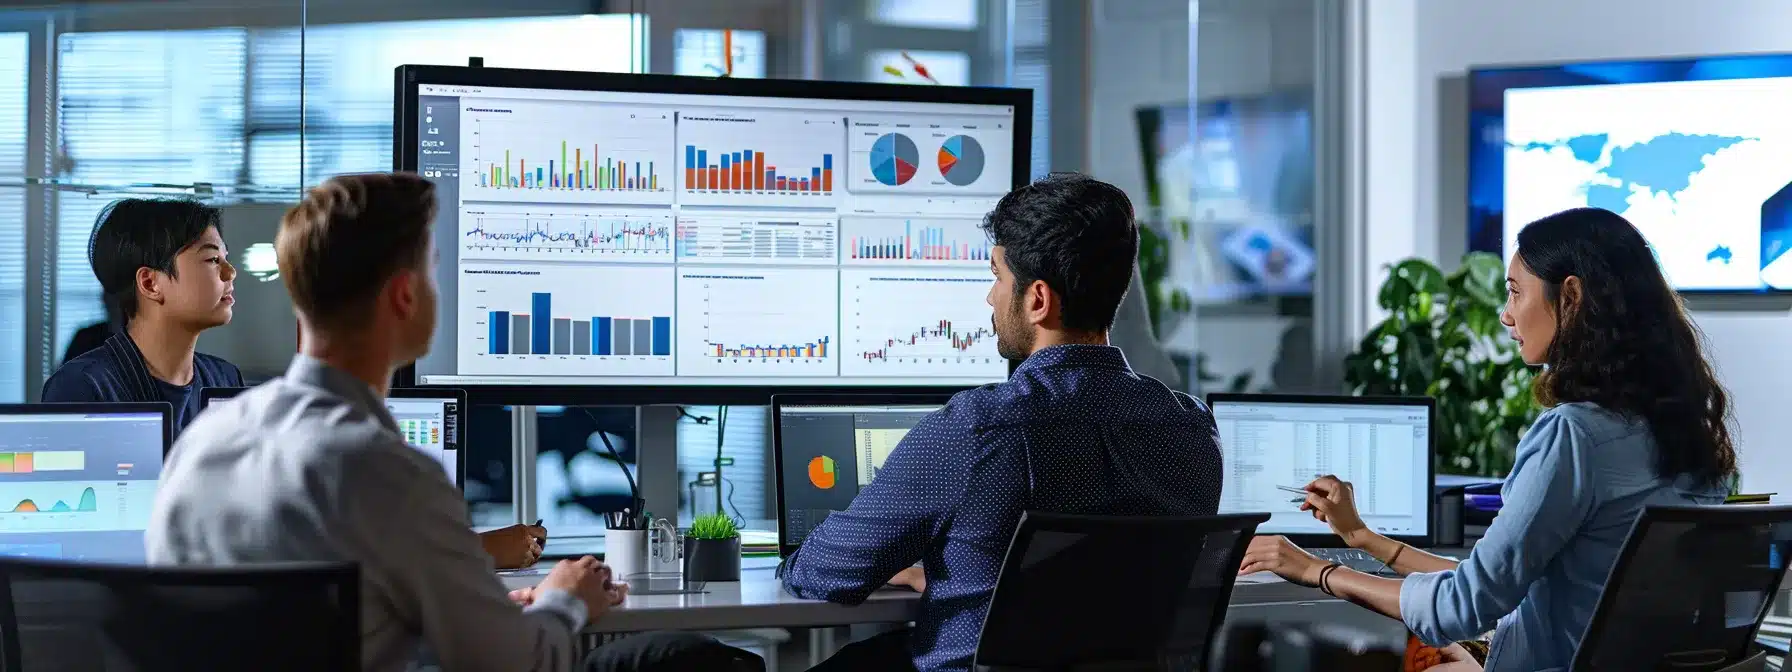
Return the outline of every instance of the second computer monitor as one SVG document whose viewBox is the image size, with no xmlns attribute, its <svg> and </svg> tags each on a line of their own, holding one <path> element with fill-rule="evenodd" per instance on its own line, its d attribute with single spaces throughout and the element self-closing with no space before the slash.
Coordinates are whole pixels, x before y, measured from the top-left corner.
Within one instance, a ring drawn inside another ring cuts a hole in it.
<svg viewBox="0 0 1792 672">
<path fill-rule="evenodd" d="M 1224 470 L 1220 513 L 1269 512 L 1272 518 L 1257 528 L 1259 534 L 1287 535 L 1308 546 L 1335 546 L 1341 544 L 1327 524 L 1298 509 L 1301 496 L 1288 490 L 1302 488 L 1319 476 L 1333 475 L 1352 484 L 1357 508 L 1368 528 L 1407 543 L 1428 546 L 1434 534 L 1433 498 L 1435 439 L 1435 403 L 1429 397 L 1363 397 L 1312 395 L 1211 394 L 1208 399 L 1219 428 Z"/>
<path fill-rule="evenodd" d="M 833 512 L 845 510 L 863 487 L 869 485 L 892 451 L 915 425 L 948 402 L 951 395 L 775 395 L 773 399 L 774 452 L 776 464 L 780 554 L 786 556 L 795 551 L 807 535 Z"/>
<path fill-rule="evenodd" d="M 41 558 L 93 562 L 141 563 L 145 558 L 144 534 L 149 521 L 171 435 L 172 409 L 168 403 L 110 403 L 106 404 L 60 404 L 0 405 L 0 556 Z"/>
<path fill-rule="evenodd" d="M 464 390 L 443 388 L 391 388 L 385 400 L 387 409 L 407 443 L 441 464 L 449 480 L 458 488 L 464 487 L 462 440 L 466 435 L 465 420 L 468 409 L 467 394 Z M 206 388 L 201 391 L 202 409 L 219 400 L 235 397 L 250 388 L 228 387 L 224 388 Z"/>
</svg>

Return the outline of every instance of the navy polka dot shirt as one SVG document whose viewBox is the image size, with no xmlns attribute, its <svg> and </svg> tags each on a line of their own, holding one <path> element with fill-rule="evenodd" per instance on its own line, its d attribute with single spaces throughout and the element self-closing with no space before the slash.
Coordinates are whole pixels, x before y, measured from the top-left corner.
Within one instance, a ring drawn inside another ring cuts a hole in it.
<svg viewBox="0 0 1792 672">
<path fill-rule="evenodd" d="M 921 421 L 892 452 L 876 477 L 845 511 L 831 514 L 781 567 L 785 588 L 800 597 L 857 605 L 898 572 L 920 560 L 928 581 L 922 611 L 910 638 L 915 666 L 923 672 L 968 670 L 1008 543 L 1023 511 L 1119 515 L 1210 515 L 1216 513 L 1221 487 L 1221 460 L 1215 421 L 1203 403 L 1132 371 L 1120 350 L 1109 346 L 1068 345 L 1041 349 L 1018 367 L 1009 381 L 959 393 L 944 408 Z"/>
</svg>

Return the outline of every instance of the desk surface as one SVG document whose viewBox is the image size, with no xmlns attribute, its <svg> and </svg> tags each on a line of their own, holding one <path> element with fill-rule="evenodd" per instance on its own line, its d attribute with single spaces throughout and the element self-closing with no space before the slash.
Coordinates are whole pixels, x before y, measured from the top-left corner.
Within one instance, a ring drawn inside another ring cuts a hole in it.
<svg viewBox="0 0 1792 672">
<path fill-rule="evenodd" d="M 854 607 L 798 598 L 784 591 L 775 575 L 775 560 L 749 559 L 744 562 L 741 582 L 708 583 L 702 593 L 633 595 L 599 621 L 586 626 L 589 633 L 639 632 L 657 630 L 723 630 L 771 627 L 822 627 L 874 623 L 899 623 L 913 620 L 918 614 L 920 594 L 898 589 L 877 591 L 865 604 Z M 1298 606 L 1337 601 L 1317 591 L 1277 580 L 1269 582 L 1242 582 L 1234 588 L 1231 601 L 1233 607 L 1259 607 Z M 539 582 L 545 572 L 501 576 L 507 589 L 526 587 Z"/>
</svg>

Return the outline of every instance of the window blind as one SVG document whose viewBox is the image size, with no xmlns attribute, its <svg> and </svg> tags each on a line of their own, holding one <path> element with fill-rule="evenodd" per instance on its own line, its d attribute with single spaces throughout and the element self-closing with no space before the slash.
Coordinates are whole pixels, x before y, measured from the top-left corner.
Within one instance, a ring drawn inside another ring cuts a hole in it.
<svg viewBox="0 0 1792 672">
<path fill-rule="evenodd" d="M 0 403 L 17 403 L 25 400 L 25 317 L 24 292 L 26 252 L 26 235 L 23 188 L 0 186 Z M 0 33 L 0 185 L 15 184 L 23 179 L 25 164 L 28 36 L 24 33 Z"/>
<path fill-rule="evenodd" d="M 57 94 L 60 126 L 58 151 L 64 178 L 86 184 L 117 185 L 154 182 L 180 184 L 199 182 L 234 184 L 240 180 L 244 143 L 245 30 L 229 29 L 64 34 L 60 37 Z M 99 286 L 87 259 L 87 247 L 97 213 L 116 196 L 92 196 L 63 192 L 57 201 L 56 316 L 56 358 L 77 329 L 104 318 Z"/>
<path fill-rule="evenodd" d="M 743 518 L 748 522 L 765 519 L 769 507 L 770 484 L 766 482 L 767 466 L 771 452 L 769 444 L 768 407 L 752 406 L 730 406 L 722 456 L 733 459 L 733 464 L 723 467 L 723 475 L 726 481 L 723 485 L 724 505 L 729 515 Z M 700 472 L 714 471 L 717 437 L 717 422 L 700 423 L 688 417 L 680 419 L 677 435 L 681 507 L 678 515 L 681 525 L 689 525 L 693 510 L 708 512 L 713 509 L 714 490 L 698 487 L 699 498 L 707 495 L 709 503 L 689 501 L 691 491 L 690 486 Z M 717 406 L 694 406 L 685 408 L 693 416 L 717 417 Z M 733 491 L 732 499 L 728 498 L 730 486 Z"/>
<path fill-rule="evenodd" d="M 1032 132 L 1030 152 L 1031 176 L 1036 179 L 1050 173 L 1050 82 L 1051 72 L 1047 47 L 1049 31 L 1048 0 L 1015 0 L 1012 6 L 1012 31 L 1013 55 L 1011 87 L 1033 89 Z"/>
</svg>

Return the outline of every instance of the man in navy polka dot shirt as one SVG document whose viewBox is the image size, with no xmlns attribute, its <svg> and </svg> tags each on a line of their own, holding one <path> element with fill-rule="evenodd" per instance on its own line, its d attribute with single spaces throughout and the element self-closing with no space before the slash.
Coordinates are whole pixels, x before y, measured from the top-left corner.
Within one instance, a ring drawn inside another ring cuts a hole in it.
<svg viewBox="0 0 1792 672">
<path fill-rule="evenodd" d="M 1119 188 L 1078 174 L 1056 174 L 1005 195 L 983 223 L 994 244 L 991 267 L 995 280 L 988 296 L 1001 355 L 1020 362 L 1010 380 L 961 393 L 910 431 L 847 510 L 830 515 L 780 568 L 786 589 L 797 596 L 855 605 L 889 582 L 923 591 L 922 614 L 913 627 L 849 645 L 816 670 L 886 670 L 957 671 L 969 668 L 1003 557 L 1022 511 L 1123 515 L 1214 515 L 1222 483 L 1216 423 L 1203 403 L 1132 371 L 1122 353 L 1108 344 L 1108 333 L 1132 276 L 1140 238 L 1130 201 Z M 1065 599 L 1075 599 L 1075 586 L 1066 586 Z"/>
</svg>

